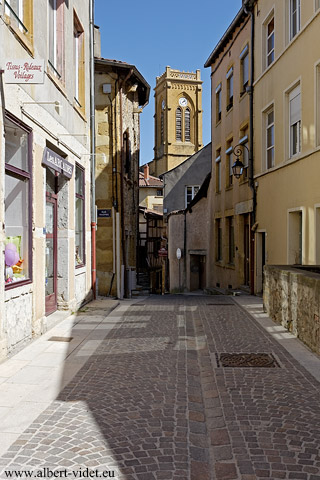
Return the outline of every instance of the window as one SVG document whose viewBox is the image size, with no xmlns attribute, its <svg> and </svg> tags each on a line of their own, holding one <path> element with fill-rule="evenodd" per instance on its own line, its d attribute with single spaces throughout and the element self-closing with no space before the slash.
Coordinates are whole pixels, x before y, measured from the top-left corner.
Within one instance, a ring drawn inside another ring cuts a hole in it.
<svg viewBox="0 0 320 480">
<path fill-rule="evenodd" d="M 50 67 L 52 71 L 59 79 L 63 76 L 64 64 L 64 0 L 49 0 L 49 58 L 48 62 Z"/>
<path fill-rule="evenodd" d="M 6 287 L 21 284 L 20 282 L 31 281 L 32 277 L 32 240 L 31 173 L 31 131 L 27 126 L 22 126 L 20 122 L 7 113 L 4 124 L 5 130 L 5 238 L 5 281 Z"/>
<path fill-rule="evenodd" d="M 290 38 L 291 41 L 300 30 L 301 26 L 301 9 L 300 0 L 289 0 L 290 4 L 289 6 L 290 10 L 289 18 Z"/>
<path fill-rule="evenodd" d="M 85 264 L 85 180 L 84 169 L 80 166 L 76 164 L 75 181 L 75 266 L 77 267 L 81 266 Z"/>
<path fill-rule="evenodd" d="M 288 263 L 292 265 L 293 264 L 303 264 L 303 212 L 300 210 L 293 210 L 288 212 L 289 215 L 288 220 Z"/>
<path fill-rule="evenodd" d="M 217 218 L 215 224 L 216 228 L 216 261 L 222 261 L 222 225 L 220 217 L 218 220 Z"/>
<path fill-rule="evenodd" d="M 129 137 L 129 133 L 127 130 L 123 135 L 123 153 L 124 171 L 126 175 L 130 178 L 131 178 L 131 143 Z"/>
<path fill-rule="evenodd" d="M 78 18 L 74 12 L 74 98 L 77 106 L 84 109 L 84 98 L 85 94 L 84 89 L 84 39 L 84 31 L 80 23 Z"/>
<path fill-rule="evenodd" d="M 248 127 L 247 127 L 241 130 L 241 137 L 238 144 L 242 146 L 242 156 L 241 160 L 244 166 L 243 173 L 244 178 L 247 178 L 248 174 L 249 158 L 249 153 L 248 134 Z"/>
<path fill-rule="evenodd" d="M 231 109 L 233 105 L 233 67 L 231 67 L 228 72 L 226 76 L 227 80 L 227 111 Z"/>
<path fill-rule="evenodd" d="M 156 192 L 156 196 L 163 196 L 163 190 L 162 189 L 158 189 Z"/>
<path fill-rule="evenodd" d="M 218 123 L 221 119 L 221 104 L 222 96 L 221 98 L 222 92 L 222 84 L 220 83 L 216 89 L 216 123 Z"/>
<path fill-rule="evenodd" d="M 185 189 L 185 208 L 187 208 L 196 194 L 199 190 L 200 187 L 198 186 L 186 186 Z"/>
<path fill-rule="evenodd" d="M 186 142 L 190 142 L 190 109 L 188 108 L 186 108 L 185 113 L 185 140 Z"/>
<path fill-rule="evenodd" d="M 268 23 L 266 29 L 267 27 L 266 50 L 266 65 L 267 67 L 273 63 L 274 59 L 274 18 L 272 18 Z"/>
<path fill-rule="evenodd" d="M 227 145 L 226 156 L 226 185 L 227 187 L 231 187 L 233 183 L 233 177 L 232 166 L 234 162 L 233 161 L 233 153 L 232 140 L 230 140 Z"/>
<path fill-rule="evenodd" d="M 161 115 L 161 143 L 165 142 L 164 141 L 164 113 L 162 110 Z"/>
<path fill-rule="evenodd" d="M 12 24 L 17 26 L 21 32 L 25 33 L 29 32 L 27 27 L 24 23 L 24 0 L 5 0 L 5 13 L 10 19 L 12 23 Z"/>
<path fill-rule="evenodd" d="M 217 155 L 215 160 L 216 166 L 216 193 L 222 192 L 221 191 L 221 149 L 217 150 Z"/>
<path fill-rule="evenodd" d="M 228 238 L 228 263 L 233 265 L 234 263 L 235 254 L 234 235 L 234 221 L 233 217 L 227 217 Z"/>
<path fill-rule="evenodd" d="M 182 141 L 182 112 L 180 107 L 178 107 L 176 111 L 176 140 L 178 141 Z"/>
<path fill-rule="evenodd" d="M 290 132 L 289 130 L 290 152 L 290 158 L 297 154 L 301 151 L 301 108 L 300 89 L 300 85 L 293 90 L 289 94 L 289 124 Z"/>
<path fill-rule="evenodd" d="M 318 10 L 320 7 L 320 0 L 315 0 L 315 10 Z"/>
<path fill-rule="evenodd" d="M 241 84 L 242 82 L 241 89 L 242 89 L 241 94 L 244 94 L 246 91 L 246 87 L 248 86 L 249 78 L 249 51 L 248 44 L 242 51 L 240 55 L 241 67 Z"/>
<path fill-rule="evenodd" d="M 265 113 L 266 123 L 266 165 L 267 169 L 274 167 L 274 111 L 273 106 L 270 110 Z"/>
</svg>

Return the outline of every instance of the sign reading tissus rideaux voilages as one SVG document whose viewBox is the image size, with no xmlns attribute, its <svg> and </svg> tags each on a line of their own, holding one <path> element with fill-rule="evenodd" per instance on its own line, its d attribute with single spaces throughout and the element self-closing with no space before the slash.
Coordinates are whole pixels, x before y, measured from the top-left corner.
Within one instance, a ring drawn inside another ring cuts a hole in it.
<svg viewBox="0 0 320 480">
<path fill-rule="evenodd" d="M 15 60 L 13 59 L 7 59 L 4 66 L 4 77 L 6 83 L 23 84 L 31 83 L 34 84 L 44 84 L 44 59 L 33 59 L 32 61 L 24 59 Z"/>
<path fill-rule="evenodd" d="M 66 160 L 55 152 L 50 149 L 47 147 L 45 147 L 42 160 L 42 164 L 47 166 L 62 174 L 68 178 L 71 178 L 73 173 L 73 165 Z"/>
</svg>

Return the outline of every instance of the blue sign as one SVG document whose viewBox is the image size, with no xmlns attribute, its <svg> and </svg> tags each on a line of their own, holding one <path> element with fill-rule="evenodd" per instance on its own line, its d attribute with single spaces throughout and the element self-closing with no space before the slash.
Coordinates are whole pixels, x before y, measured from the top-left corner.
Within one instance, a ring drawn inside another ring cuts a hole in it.
<svg viewBox="0 0 320 480">
<path fill-rule="evenodd" d="M 98 218 L 111 218 L 111 209 L 98 209 L 97 212 Z"/>
</svg>

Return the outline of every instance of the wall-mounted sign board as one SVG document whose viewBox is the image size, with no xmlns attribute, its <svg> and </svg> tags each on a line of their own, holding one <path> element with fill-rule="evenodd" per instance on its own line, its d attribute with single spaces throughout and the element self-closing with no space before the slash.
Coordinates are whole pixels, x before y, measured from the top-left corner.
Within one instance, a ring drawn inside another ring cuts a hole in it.
<svg viewBox="0 0 320 480">
<path fill-rule="evenodd" d="M 26 59 L 7 59 L 4 65 L 4 75 L 5 83 L 20 84 L 44 84 L 44 59 L 32 59 L 34 60 Z"/>
<path fill-rule="evenodd" d="M 97 214 L 98 218 L 111 218 L 111 209 L 97 209 Z"/>
</svg>

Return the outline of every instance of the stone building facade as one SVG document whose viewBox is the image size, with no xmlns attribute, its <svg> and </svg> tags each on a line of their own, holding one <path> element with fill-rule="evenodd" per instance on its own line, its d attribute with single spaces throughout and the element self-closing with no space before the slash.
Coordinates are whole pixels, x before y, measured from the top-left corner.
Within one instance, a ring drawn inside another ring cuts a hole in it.
<svg viewBox="0 0 320 480">
<path fill-rule="evenodd" d="M 0 26 L 0 65 L 2 69 L 0 76 L 0 241 L 1 248 L 0 267 L 4 281 L 0 282 L 0 359 L 4 358 L 47 329 L 55 320 L 57 310 L 73 311 L 91 297 L 90 172 L 90 89 L 89 8 L 86 0 L 49 2 L 45 0 L 24 0 L 24 2 L 0 2 L 1 21 Z"/>
<path fill-rule="evenodd" d="M 134 287 L 137 258 L 137 242 L 139 215 L 139 171 L 140 125 L 139 116 L 142 112 L 144 106 L 148 103 L 150 87 L 136 67 L 120 61 L 104 59 L 96 57 L 95 62 L 96 139 L 96 202 L 98 215 L 96 244 L 98 291 L 102 296 L 110 294 L 118 297 L 129 296 L 131 291 Z"/>
</svg>

